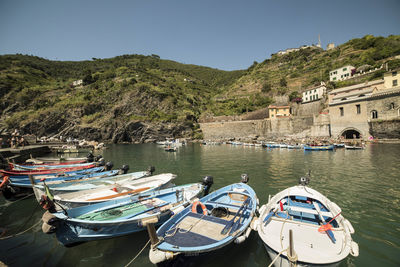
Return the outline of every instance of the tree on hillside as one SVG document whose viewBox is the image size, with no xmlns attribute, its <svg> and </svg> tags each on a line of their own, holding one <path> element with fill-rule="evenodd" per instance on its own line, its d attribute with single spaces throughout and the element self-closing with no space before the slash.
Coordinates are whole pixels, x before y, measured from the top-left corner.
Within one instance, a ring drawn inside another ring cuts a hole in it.
<svg viewBox="0 0 400 267">
<path fill-rule="evenodd" d="M 280 86 L 285 87 L 287 87 L 287 82 L 285 78 L 283 76 L 280 80 Z"/>
</svg>

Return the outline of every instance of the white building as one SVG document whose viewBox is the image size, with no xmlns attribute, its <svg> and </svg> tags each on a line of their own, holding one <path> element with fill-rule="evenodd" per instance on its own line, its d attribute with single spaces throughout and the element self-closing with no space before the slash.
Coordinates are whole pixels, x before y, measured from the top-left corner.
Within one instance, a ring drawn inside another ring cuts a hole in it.
<svg viewBox="0 0 400 267">
<path fill-rule="evenodd" d="M 319 100 L 323 98 L 323 97 L 326 93 L 326 87 L 324 82 L 321 82 L 321 84 L 315 87 L 307 89 L 307 90 L 302 93 L 302 103 L 306 103 Z"/>
<path fill-rule="evenodd" d="M 355 67 L 350 65 L 347 65 L 340 68 L 330 71 L 329 75 L 330 77 L 330 81 L 339 81 L 347 79 L 351 77 L 352 76 L 352 72 Z"/>
<path fill-rule="evenodd" d="M 83 84 L 83 80 L 82 79 L 80 80 L 73 81 L 72 85 L 75 86 L 79 86 Z"/>
</svg>

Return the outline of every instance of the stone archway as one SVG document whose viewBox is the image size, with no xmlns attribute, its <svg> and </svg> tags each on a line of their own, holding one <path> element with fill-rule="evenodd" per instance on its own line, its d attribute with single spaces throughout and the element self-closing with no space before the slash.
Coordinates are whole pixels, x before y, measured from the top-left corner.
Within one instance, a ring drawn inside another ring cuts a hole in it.
<svg viewBox="0 0 400 267">
<path fill-rule="evenodd" d="M 362 136 L 361 131 L 355 128 L 347 128 L 343 130 L 339 136 L 344 138 L 345 139 L 360 139 Z"/>
</svg>

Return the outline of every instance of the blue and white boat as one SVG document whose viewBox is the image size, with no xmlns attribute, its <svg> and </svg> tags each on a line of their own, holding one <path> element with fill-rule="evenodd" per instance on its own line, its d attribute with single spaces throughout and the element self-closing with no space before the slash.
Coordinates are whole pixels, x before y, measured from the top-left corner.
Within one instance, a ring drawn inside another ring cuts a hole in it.
<svg viewBox="0 0 400 267">
<path fill-rule="evenodd" d="M 154 264 L 172 260 L 177 257 L 189 257 L 195 255 L 199 255 L 220 249 L 232 243 L 241 243 L 246 240 L 251 231 L 250 224 L 256 211 L 257 205 L 257 198 L 253 189 L 244 183 L 236 183 L 222 188 L 215 191 L 195 202 L 190 206 L 164 223 L 157 231 L 159 242 L 152 245 L 149 255 L 150 261 Z"/>
<path fill-rule="evenodd" d="M 102 172 L 105 170 L 105 166 L 99 166 L 101 167 L 97 167 L 80 170 L 76 170 L 64 172 L 59 172 L 44 174 L 38 174 L 32 175 L 34 178 L 39 180 L 43 178 L 49 180 L 53 178 L 66 177 L 70 177 L 79 175 L 83 175 L 98 172 Z M 28 179 L 29 181 L 29 176 L 27 175 L 16 175 L 14 176 L 10 175 L 9 177 L 10 179 L 15 181 Z"/>
<path fill-rule="evenodd" d="M 203 192 L 204 186 L 198 183 L 196 184 L 190 184 L 141 194 L 133 196 L 128 196 L 121 199 L 108 201 L 96 204 L 90 205 L 54 212 L 54 207 L 48 206 L 49 210 L 42 217 L 43 223 L 42 230 L 47 233 L 55 232 L 59 242 L 66 246 L 70 246 L 84 242 L 121 236 L 144 230 L 143 221 L 149 219 L 156 219 L 159 224 L 163 223 L 173 214 L 181 210 L 183 206 L 188 204 Z"/>
<path fill-rule="evenodd" d="M 112 177 L 118 175 L 120 172 L 120 170 L 110 170 L 112 171 L 96 172 L 87 174 L 71 176 L 63 176 L 47 178 L 45 177 L 38 178 L 34 177 L 36 184 L 46 179 L 46 182 L 50 188 L 55 187 L 67 187 L 72 185 L 88 183 L 99 179 Z M 10 178 L 11 183 L 10 184 L 11 186 L 31 188 L 32 186 L 30 179 L 29 178 L 20 178 L 18 179 L 14 178 Z M 78 188 L 74 190 L 79 190 Z M 139 173 L 142 174 L 142 172 Z"/>
<path fill-rule="evenodd" d="M 351 235 L 355 232 L 350 222 L 342 216 L 340 207 L 336 204 L 317 191 L 307 186 L 309 179 L 306 177 L 301 177 L 299 185 L 288 188 L 269 198 L 268 203 L 260 208 L 260 215 L 254 226 L 263 242 L 272 262 L 276 267 L 287 266 L 335 266 L 349 255 L 358 256 L 359 251 L 357 243 L 352 240 Z"/>
</svg>

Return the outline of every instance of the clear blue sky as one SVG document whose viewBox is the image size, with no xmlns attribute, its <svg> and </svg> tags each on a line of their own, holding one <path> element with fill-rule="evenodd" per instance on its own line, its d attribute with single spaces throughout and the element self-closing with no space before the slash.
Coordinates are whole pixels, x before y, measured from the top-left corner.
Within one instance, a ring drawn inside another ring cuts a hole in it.
<svg viewBox="0 0 400 267">
<path fill-rule="evenodd" d="M 227 70 L 246 69 L 255 61 L 261 62 L 279 50 L 318 42 L 319 33 L 323 47 L 328 43 L 341 44 L 351 39 L 370 34 L 377 36 L 399 35 L 400 29 L 400 0 L 339 0 L 335 1 L 317 0 L 160 0 L 64 0 L 0 0 L 0 54 L 30 54 L 54 60 L 84 60 L 93 58 L 107 58 L 125 54 L 156 54 L 165 59 L 169 59 L 184 63 L 207 66 Z"/>
</svg>

